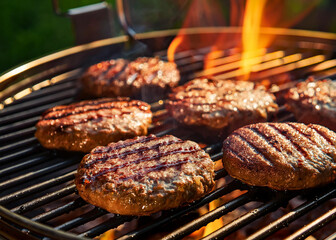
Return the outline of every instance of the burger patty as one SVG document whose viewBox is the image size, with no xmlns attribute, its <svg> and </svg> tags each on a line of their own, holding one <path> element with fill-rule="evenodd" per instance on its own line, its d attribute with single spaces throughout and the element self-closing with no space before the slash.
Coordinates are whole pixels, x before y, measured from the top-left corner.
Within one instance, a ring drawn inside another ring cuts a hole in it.
<svg viewBox="0 0 336 240">
<path fill-rule="evenodd" d="M 214 185 L 214 164 L 207 153 L 202 150 L 197 143 L 190 141 L 185 141 L 170 135 L 159 137 L 149 135 L 109 144 L 107 147 L 97 147 L 84 157 L 80 164 L 76 175 L 75 182 L 79 195 L 88 202 L 94 205 L 105 209 L 110 212 L 125 215 L 148 215 L 160 211 L 178 207 L 184 204 L 198 199 L 210 192 Z"/>
<path fill-rule="evenodd" d="M 287 103 L 286 105 L 289 111 L 293 112 L 297 120 L 306 124 L 311 123 L 316 123 L 327 127 L 336 132 L 336 82 L 329 79 L 327 79 L 316 81 L 312 78 L 308 78 L 306 81 L 298 83 L 296 87 L 290 89 L 285 97 Z"/>
<path fill-rule="evenodd" d="M 116 59 L 101 62 L 90 67 L 84 74 L 81 79 L 84 91 L 90 95 L 98 97 L 112 97 L 123 96 L 132 97 L 148 101 L 153 101 L 158 99 L 164 97 L 168 90 L 177 85 L 180 79 L 180 75 L 175 63 L 165 62 L 157 58 L 148 58 L 142 57 L 133 61 L 129 61 L 124 59 Z"/>
<path fill-rule="evenodd" d="M 224 141 L 223 148 L 223 166 L 231 176 L 251 185 L 264 186 L 279 190 L 293 190 L 310 188 L 326 184 L 332 182 L 336 179 L 336 133 L 322 126 L 313 124 L 306 125 L 301 123 L 259 123 L 242 127 L 234 132 Z"/>
<path fill-rule="evenodd" d="M 166 106 L 171 115 L 181 123 L 189 126 L 206 127 L 206 131 L 211 130 L 223 135 L 227 134 L 240 127 L 248 124 L 267 121 L 269 117 L 277 112 L 278 106 L 275 102 L 275 97 L 270 93 L 266 92 L 263 87 L 256 87 L 253 82 L 243 81 L 236 81 L 226 80 L 224 81 L 212 79 L 196 79 L 174 89 L 170 95 Z"/>
<path fill-rule="evenodd" d="M 106 145 L 111 142 L 147 134 L 147 128 L 151 122 L 152 114 L 150 110 L 150 105 L 138 100 L 131 100 L 124 98 L 113 99 L 105 98 L 106 99 L 84 101 L 64 106 L 59 106 L 51 108 L 44 113 L 36 126 L 36 131 L 35 136 L 45 148 L 75 151 L 88 152 L 98 145 Z"/>
</svg>

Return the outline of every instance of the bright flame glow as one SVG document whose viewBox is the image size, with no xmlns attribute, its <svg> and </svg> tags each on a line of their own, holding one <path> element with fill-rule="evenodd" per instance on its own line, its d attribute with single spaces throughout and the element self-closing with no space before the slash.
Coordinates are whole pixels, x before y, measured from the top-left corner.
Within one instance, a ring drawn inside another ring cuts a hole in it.
<svg viewBox="0 0 336 240">
<path fill-rule="evenodd" d="M 207 236 L 208 235 L 222 227 L 224 225 L 223 220 L 224 219 L 220 218 L 208 224 L 207 225 L 204 230 L 203 237 Z M 217 199 L 209 203 L 209 211 L 211 211 L 215 209 L 220 206 L 220 199 Z"/>
<path fill-rule="evenodd" d="M 182 35 L 178 35 L 173 41 L 170 45 L 167 51 L 167 55 L 169 63 L 170 62 L 174 62 L 175 57 L 175 53 L 177 48 L 181 43 L 183 40 L 183 39 Z"/>
<path fill-rule="evenodd" d="M 241 68 L 246 79 L 247 79 L 251 70 L 253 64 L 255 64 L 255 61 L 250 61 L 250 59 L 255 57 L 255 50 L 259 48 L 259 39 L 261 23 L 263 11 L 267 0 L 248 0 L 245 11 L 243 26 L 242 35 L 243 43 L 243 47 L 242 64 Z"/>
<path fill-rule="evenodd" d="M 104 233 L 100 236 L 99 240 L 114 240 L 115 238 L 115 230 L 113 229 L 110 230 Z"/>
</svg>

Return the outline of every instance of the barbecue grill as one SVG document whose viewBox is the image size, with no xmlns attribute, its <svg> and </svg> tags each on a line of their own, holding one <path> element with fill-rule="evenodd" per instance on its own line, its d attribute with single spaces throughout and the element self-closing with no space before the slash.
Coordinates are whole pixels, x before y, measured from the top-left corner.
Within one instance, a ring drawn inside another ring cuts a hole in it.
<svg viewBox="0 0 336 240">
<path fill-rule="evenodd" d="M 76 101 L 82 98 L 78 79 L 87 66 L 102 60 L 121 57 L 131 58 L 145 54 L 141 49 L 129 47 L 128 43 L 130 36 L 121 36 L 78 46 L 47 56 L 20 66 L 0 76 L 0 164 L 0 235 L 8 239 L 86 239 L 96 237 L 110 229 L 117 229 L 118 239 L 181 239 L 185 237 L 192 239 L 191 234 L 211 222 L 222 217 L 227 220 L 224 226 L 204 237 L 204 239 L 222 239 L 244 229 L 250 224 L 254 224 L 253 231 L 249 232 L 248 239 L 274 239 L 278 231 L 296 223 L 295 231 L 287 231 L 286 239 L 304 239 L 317 231 L 324 231 L 326 240 L 336 239 L 335 229 L 336 205 L 333 201 L 336 195 L 335 183 L 320 188 L 302 191 L 273 191 L 266 188 L 252 187 L 230 178 L 221 167 L 216 172 L 217 189 L 201 199 L 186 206 L 145 217 L 124 216 L 112 214 L 86 203 L 78 196 L 73 182 L 75 172 L 83 154 L 48 150 L 41 147 L 34 135 L 35 127 L 41 113 L 51 107 Z M 336 77 L 336 34 L 286 29 L 264 28 L 261 34 L 276 37 L 272 46 L 261 51 L 262 62 L 253 66 L 250 80 L 268 85 L 271 91 L 279 97 L 280 111 L 274 121 L 295 121 L 293 115 L 286 111 L 280 98 L 288 88 L 312 75 L 317 79 Z M 212 58 L 212 68 L 203 71 L 204 57 L 211 51 L 211 46 L 175 53 L 175 60 L 181 73 L 183 82 L 199 77 L 212 76 L 219 79 L 238 79 L 243 74 L 238 70 L 241 52 L 233 47 L 222 51 Z M 167 113 L 164 107 L 165 99 L 151 104 L 154 118 L 148 133 L 159 135 L 169 134 L 199 142 L 210 155 L 213 161 L 220 162 L 221 156 L 221 142 L 209 144 L 192 131 L 177 124 Z M 166 59 L 166 49 L 177 33 L 177 29 L 137 34 L 136 38 L 151 48 L 151 55 Z M 185 33 L 191 37 L 202 35 L 214 36 L 223 33 L 229 37 L 241 32 L 241 28 L 229 27 L 219 28 L 198 28 L 186 29 Z M 300 201 L 299 205 L 270 221 L 270 214 L 285 207 L 295 199 Z M 299 224 L 301 218 L 317 211 L 317 216 L 312 220 Z M 213 200 L 220 200 L 220 204 L 210 211 L 202 212 Z M 234 218 L 229 214 L 239 210 L 241 214 Z M 240 190 L 240 194 L 231 194 Z"/>
</svg>

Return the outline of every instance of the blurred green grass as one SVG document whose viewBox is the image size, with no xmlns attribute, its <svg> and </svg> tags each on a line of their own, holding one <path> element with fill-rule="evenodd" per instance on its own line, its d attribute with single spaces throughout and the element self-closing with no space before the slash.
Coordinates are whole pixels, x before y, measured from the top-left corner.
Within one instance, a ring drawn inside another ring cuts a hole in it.
<svg viewBox="0 0 336 240">
<path fill-rule="evenodd" d="M 53 11 L 51 1 L 38 1 L 28 0 L 24 1 L 16 0 L 0 0 L 0 51 L 1 55 L 0 60 L 0 73 L 17 65 L 58 50 L 73 46 L 74 42 L 70 23 L 69 19 L 56 16 Z"/>
<path fill-rule="evenodd" d="M 75 45 L 75 41 L 70 18 L 55 15 L 52 5 L 52 0 L 35 1 L 31 0 L 0 0 L 0 74 L 22 64 L 57 51 L 71 47 Z M 174 9 L 169 7 L 173 1 L 141 0 L 132 2 L 132 8 L 142 8 L 146 9 L 138 16 L 145 18 L 140 27 L 140 31 L 145 30 L 147 22 L 160 17 L 160 12 L 155 10 L 165 9 L 166 15 L 171 14 Z M 74 8 L 100 2 L 99 0 L 59 0 L 61 10 L 64 12 L 68 9 Z M 117 20 L 115 11 L 114 14 L 115 29 L 113 30 L 115 35 L 120 35 L 122 32 Z M 111 7 L 115 10 L 115 0 L 107 0 Z M 165 27 L 165 19 L 156 22 L 156 24 Z"/>
</svg>

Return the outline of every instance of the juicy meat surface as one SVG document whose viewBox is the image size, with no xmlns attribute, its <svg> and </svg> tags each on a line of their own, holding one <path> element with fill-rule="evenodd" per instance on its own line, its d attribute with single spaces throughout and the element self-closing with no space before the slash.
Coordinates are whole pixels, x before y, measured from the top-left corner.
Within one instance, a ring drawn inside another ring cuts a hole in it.
<svg viewBox="0 0 336 240">
<path fill-rule="evenodd" d="M 68 105 L 58 106 L 52 108 L 46 111 L 41 117 L 36 126 L 36 131 L 35 135 L 42 145 L 47 148 L 74 151 L 88 152 L 95 147 L 101 145 L 106 145 L 111 142 L 147 134 L 147 128 L 151 122 L 152 114 L 150 110 L 150 105 L 138 100 L 131 100 L 124 98 L 110 99 L 109 97 L 97 100 L 88 100 Z"/>
<path fill-rule="evenodd" d="M 308 124 L 309 123 L 314 123 L 322 125 L 327 127 L 336 132 L 336 82 L 329 79 L 327 79 L 316 81 L 312 78 L 308 78 L 306 81 L 298 83 L 296 87 L 290 89 L 287 94 L 285 98 L 287 103 L 286 105 L 289 110 L 294 113 L 295 116 L 298 121 Z"/>
<path fill-rule="evenodd" d="M 264 186 L 279 190 L 291 190 L 311 188 L 333 182 L 336 178 L 336 133 L 322 126 L 313 124 L 306 125 L 301 123 L 259 123 L 246 126 L 236 130 L 224 141 L 223 148 L 223 166 L 231 176 L 251 185 Z"/>
<path fill-rule="evenodd" d="M 185 141 L 170 135 L 159 137 L 149 135 L 109 144 L 107 147 L 97 147 L 84 157 L 78 168 L 75 182 L 80 196 L 88 202 L 94 205 L 105 209 L 113 213 L 128 215 L 148 215 L 160 211 L 178 207 L 186 203 L 191 202 L 200 198 L 212 190 L 214 183 L 214 164 L 207 153 L 202 150 L 197 143 L 190 141 Z"/>
<path fill-rule="evenodd" d="M 93 96 L 100 97 L 113 97 L 122 96 L 133 97 L 148 101 L 153 101 L 163 97 L 172 87 L 177 86 L 180 79 L 180 75 L 175 63 L 166 62 L 156 58 L 151 58 L 141 57 L 133 61 L 129 61 L 124 59 L 115 59 L 101 62 L 90 67 L 84 74 L 81 79 L 83 86 L 85 92 Z"/>
<path fill-rule="evenodd" d="M 180 122 L 186 125 L 193 126 L 201 126 L 214 131 L 229 133 L 238 128 L 247 124 L 267 121 L 270 116 L 276 113 L 278 106 L 275 102 L 275 97 L 270 93 L 266 92 L 263 87 L 256 87 L 253 82 L 243 81 L 239 81 L 207 79 L 196 79 L 174 89 L 170 95 L 166 106 L 171 115 Z"/>
</svg>

